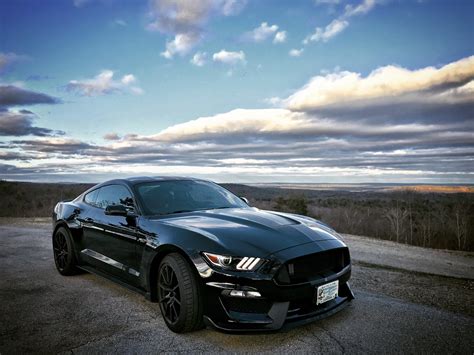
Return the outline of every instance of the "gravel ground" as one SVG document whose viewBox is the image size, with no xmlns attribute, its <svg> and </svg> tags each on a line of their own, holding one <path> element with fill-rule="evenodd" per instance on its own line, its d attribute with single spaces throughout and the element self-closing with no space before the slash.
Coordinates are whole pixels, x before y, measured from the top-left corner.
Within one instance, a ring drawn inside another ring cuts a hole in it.
<svg viewBox="0 0 474 355">
<path fill-rule="evenodd" d="M 474 353 L 473 282 L 468 273 L 472 270 L 472 256 L 441 251 L 429 257 L 423 256 L 421 263 L 391 264 L 401 255 L 398 246 L 355 236 L 344 237 L 351 248 L 354 263 L 352 284 L 357 297 L 349 307 L 330 318 L 284 332 L 253 335 L 230 335 L 207 329 L 189 334 L 177 335 L 167 329 L 159 313 L 158 305 L 146 301 L 143 297 L 104 279 L 89 274 L 67 277 L 59 276 L 54 267 L 50 239 L 50 227 L 47 220 L 32 221 L 0 220 L 0 315 L 0 354 L 32 352 L 41 353 L 138 353 L 175 352 L 253 352 L 380 353 L 461 353 L 470 354 Z M 446 254 L 453 265 L 447 269 L 452 277 L 440 276 L 439 268 L 426 269 L 428 264 L 439 265 Z M 401 246 L 409 259 L 420 253 L 420 248 Z M 469 268 L 459 275 L 450 270 L 465 262 Z"/>
<path fill-rule="evenodd" d="M 474 280 L 474 253 L 470 252 L 440 250 L 424 248 L 371 238 L 358 236 L 347 235 L 343 235 L 344 240 L 351 247 L 351 253 L 356 260 L 369 264 L 380 265 L 412 272 L 426 273 L 443 276 Z"/>
</svg>

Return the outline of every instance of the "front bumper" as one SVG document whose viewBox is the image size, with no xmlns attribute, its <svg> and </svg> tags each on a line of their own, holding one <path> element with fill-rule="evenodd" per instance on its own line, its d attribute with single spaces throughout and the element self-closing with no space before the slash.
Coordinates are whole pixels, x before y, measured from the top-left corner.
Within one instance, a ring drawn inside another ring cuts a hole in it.
<svg viewBox="0 0 474 355">
<path fill-rule="evenodd" d="M 272 331 L 307 323 L 332 315 L 347 306 L 354 296 L 348 283 L 351 272 L 350 264 L 339 272 L 327 277 L 302 284 L 294 285 L 279 285 L 272 279 L 262 279 L 258 280 L 242 277 L 237 277 L 216 273 L 204 280 L 205 284 L 205 321 L 209 325 L 223 331 L 234 332 L 265 331 Z M 318 305 L 314 303 L 316 287 L 339 279 L 339 286 L 338 297 L 325 303 Z M 228 291 L 234 289 L 259 291 L 261 298 L 240 297 L 230 296 Z"/>
</svg>

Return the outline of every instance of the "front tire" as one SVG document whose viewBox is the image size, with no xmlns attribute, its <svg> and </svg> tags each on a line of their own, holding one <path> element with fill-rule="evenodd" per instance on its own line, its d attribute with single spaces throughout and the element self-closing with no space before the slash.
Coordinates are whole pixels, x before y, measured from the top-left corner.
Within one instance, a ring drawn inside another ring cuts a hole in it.
<svg viewBox="0 0 474 355">
<path fill-rule="evenodd" d="M 186 259 L 181 255 L 177 253 L 171 253 L 166 256 L 160 264 L 158 272 L 157 284 L 158 298 L 162 315 L 168 328 L 174 332 L 179 333 L 188 332 L 202 328 L 203 322 L 203 302 L 201 296 L 201 288 L 198 277 Z"/>
<path fill-rule="evenodd" d="M 73 241 L 69 231 L 64 227 L 60 227 L 53 236 L 53 249 L 55 264 L 57 269 L 59 273 L 65 276 L 73 275 L 78 273 L 77 264 L 74 249 Z"/>
</svg>

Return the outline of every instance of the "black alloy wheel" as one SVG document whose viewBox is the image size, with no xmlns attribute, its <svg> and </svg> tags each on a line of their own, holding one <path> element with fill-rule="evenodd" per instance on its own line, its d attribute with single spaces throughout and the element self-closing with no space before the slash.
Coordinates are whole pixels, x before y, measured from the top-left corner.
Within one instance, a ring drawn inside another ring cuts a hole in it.
<svg viewBox="0 0 474 355">
<path fill-rule="evenodd" d="M 159 297 L 162 308 L 163 316 L 169 324 L 175 324 L 179 319 L 181 308 L 181 300 L 178 281 L 177 277 L 171 266 L 169 264 L 165 264 L 161 266 L 158 285 L 159 289 Z"/>
<path fill-rule="evenodd" d="M 58 271 L 63 275 L 72 275 L 77 273 L 76 261 L 74 253 L 72 240 L 69 233 L 67 229 L 63 227 L 60 227 L 53 236 L 53 249 L 55 264 Z"/>
<path fill-rule="evenodd" d="M 186 259 L 178 253 L 172 253 L 165 256 L 161 262 L 158 270 L 157 285 L 157 294 L 161 312 L 166 325 L 173 331 L 177 333 L 188 332 L 202 328 L 203 324 L 203 302 L 201 297 L 202 289 L 197 273 Z"/>
</svg>

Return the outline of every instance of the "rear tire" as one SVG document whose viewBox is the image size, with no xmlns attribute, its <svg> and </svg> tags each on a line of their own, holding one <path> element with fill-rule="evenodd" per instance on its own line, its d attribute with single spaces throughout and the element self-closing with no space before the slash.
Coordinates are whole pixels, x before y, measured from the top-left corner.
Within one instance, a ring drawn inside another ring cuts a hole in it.
<svg viewBox="0 0 474 355">
<path fill-rule="evenodd" d="M 181 333 L 197 330 L 203 328 L 203 304 L 201 288 L 198 277 L 187 260 L 183 256 L 178 253 L 171 253 L 164 257 L 159 266 L 156 287 L 162 315 L 168 328 L 174 332 Z"/>
<path fill-rule="evenodd" d="M 55 264 L 58 271 L 61 275 L 68 276 L 77 274 L 79 270 L 76 266 L 77 264 L 72 237 L 68 229 L 64 227 L 59 227 L 53 236 L 53 249 Z"/>
</svg>

